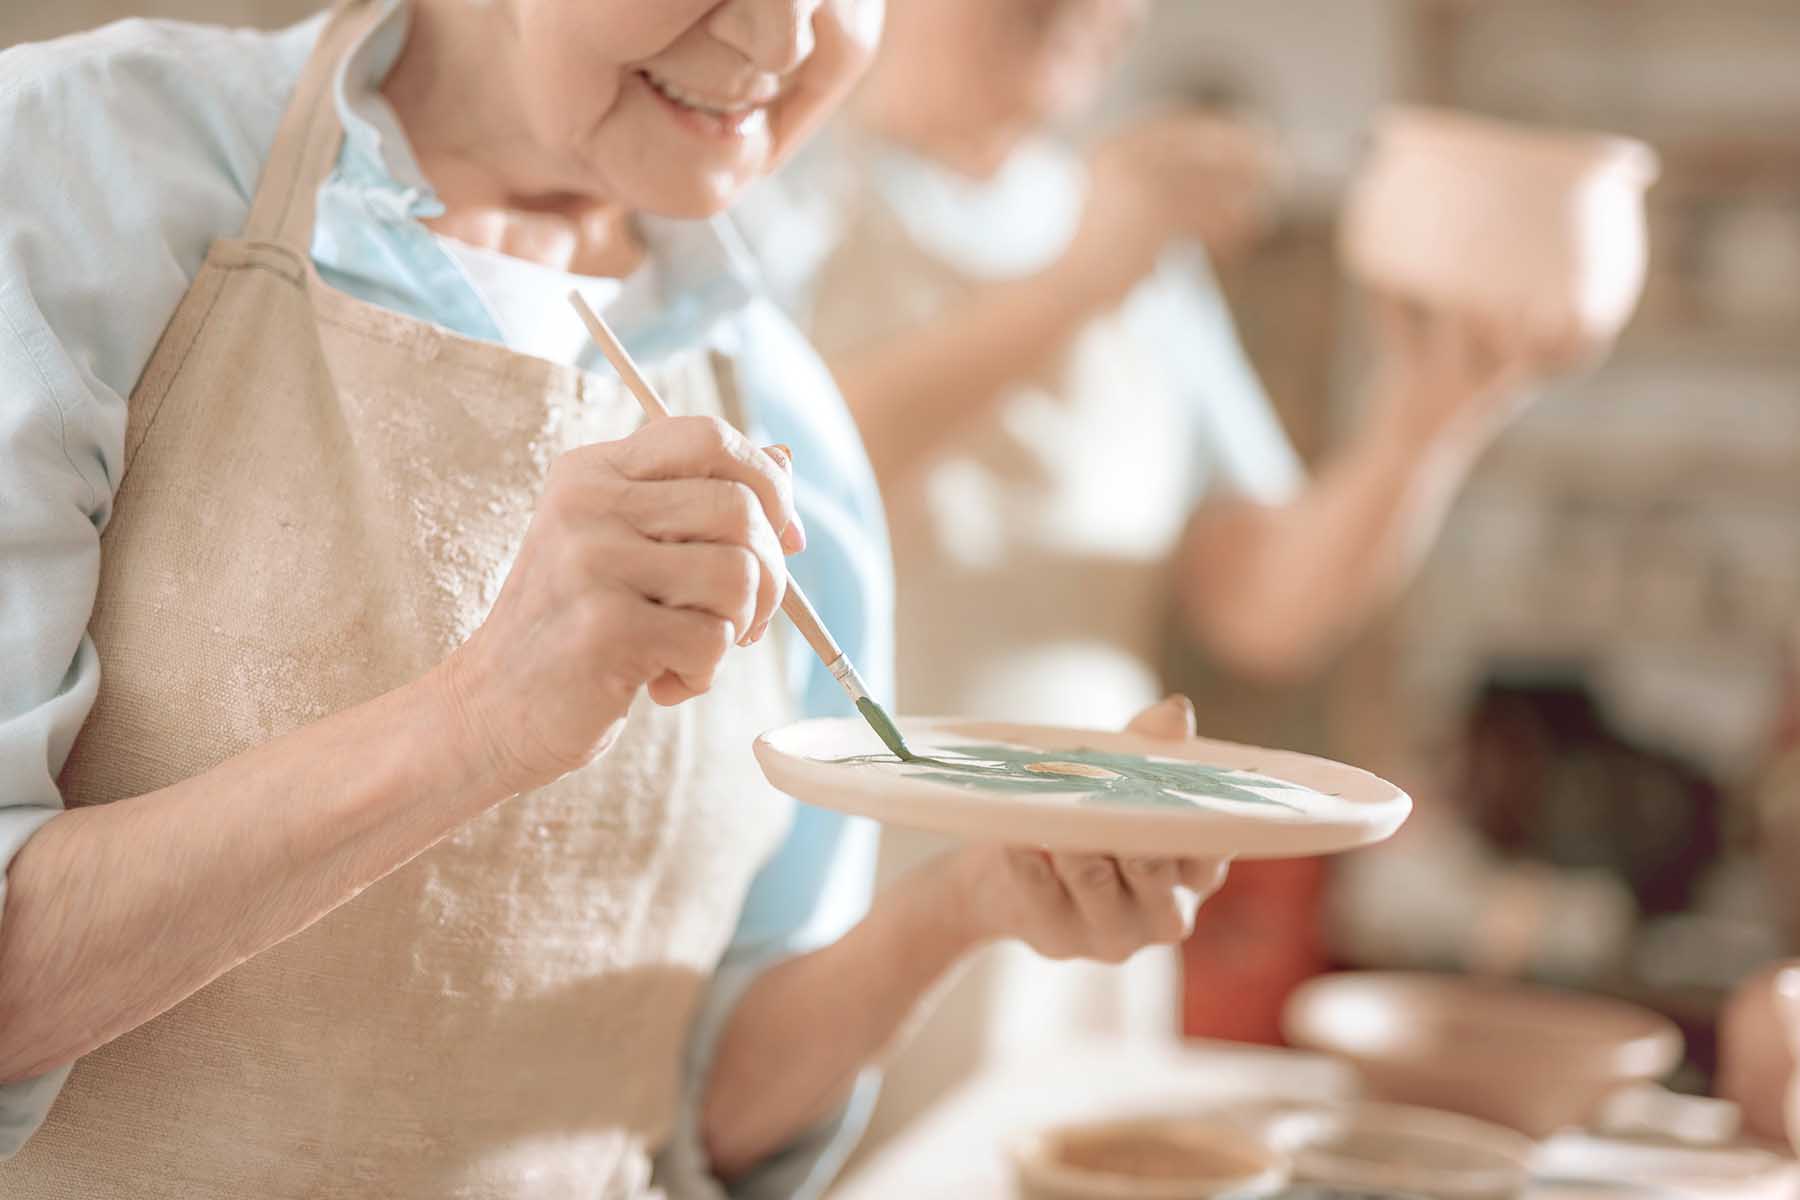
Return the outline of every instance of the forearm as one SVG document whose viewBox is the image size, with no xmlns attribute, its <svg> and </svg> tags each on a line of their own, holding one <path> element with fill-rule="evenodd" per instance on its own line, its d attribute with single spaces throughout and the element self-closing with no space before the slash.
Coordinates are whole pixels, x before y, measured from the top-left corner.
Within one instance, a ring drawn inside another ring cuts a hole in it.
<svg viewBox="0 0 1800 1200">
<path fill-rule="evenodd" d="M 884 891 L 867 917 L 842 939 L 818 951 L 780 963 L 758 978 L 742 998 L 720 1040 L 702 1104 L 702 1135 L 716 1174 L 725 1179 L 737 1178 L 811 1128 L 843 1103 L 858 1075 L 900 1042 L 909 1023 L 924 1013 L 924 1000 L 978 941 L 938 898 L 950 884 L 953 858 L 929 862 L 900 886 Z"/>
<path fill-rule="evenodd" d="M 1180 582 L 1186 615 L 1195 638 L 1236 668 L 1257 677 L 1288 678 L 1313 666 L 1397 595 L 1430 546 L 1486 438 L 1467 431 L 1416 432 L 1398 421 L 1376 420 L 1297 497 L 1285 506 L 1217 505 L 1197 512 L 1184 547 Z"/>
<path fill-rule="evenodd" d="M 884 487 L 898 482 L 954 441 L 959 433 L 996 406 L 1011 387 L 1041 371 L 1093 316 L 1115 301 L 1118 292 L 1092 271 L 1064 262 L 1032 278 L 982 285 L 957 305 L 915 328 L 832 358 L 830 369 L 857 421 L 877 473 Z"/>
<path fill-rule="evenodd" d="M 45 825 L 17 854 L 8 873 L 7 904 L 0 922 L 0 1083 L 27 1078 L 67 1063 L 158 1015 L 233 967 L 313 923 L 503 796 L 497 775 L 481 757 L 463 754 L 457 707 L 434 675 L 244 753 L 195 778 L 146 795 L 68 811 Z"/>
</svg>

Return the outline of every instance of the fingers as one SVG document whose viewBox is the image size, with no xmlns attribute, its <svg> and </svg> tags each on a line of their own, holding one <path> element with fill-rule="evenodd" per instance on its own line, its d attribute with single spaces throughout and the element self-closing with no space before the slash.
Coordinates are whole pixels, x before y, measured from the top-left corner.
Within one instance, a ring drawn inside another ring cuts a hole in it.
<svg viewBox="0 0 1800 1200">
<path fill-rule="evenodd" d="M 735 622 L 742 644 L 759 639 L 785 592 L 788 578 L 783 550 L 764 515 L 759 497 L 743 484 L 719 479 L 687 479 L 633 484 L 618 496 L 616 514 L 637 532 L 656 543 L 717 543 L 717 549 L 740 549 L 751 554 L 757 567 L 748 614 L 702 602 L 678 588 L 655 587 L 646 592 L 663 602 L 705 608 Z M 677 556 L 667 556 L 666 569 L 679 570 Z M 722 569 L 715 560 L 713 569 Z"/>
<path fill-rule="evenodd" d="M 1227 880 L 1230 863 L 1229 859 L 1180 859 L 1177 867 L 1180 884 L 1203 900 L 1217 893 Z"/>
<path fill-rule="evenodd" d="M 1073 912 L 1082 925 L 1072 938 L 1083 956 L 1120 963 L 1148 945 L 1179 943 L 1191 927 L 1192 911 L 1198 903 L 1183 901 L 1182 864 L 1175 860 L 1153 858 L 1121 859 L 1105 855 L 1071 854 L 1051 857 L 1052 866 L 1069 898 Z"/>
<path fill-rule="evenodd" d="M 1015 896 L 1013 928 L 1005 931 L 1024 940 L 1041 954 L 1054 959 L 1078 957 L 1084 951 L 1079 933 L 1081 923 L 1071 897 L 1050 856 L 1036 849 L 1010 848 L 1004 854 L 1002 861 L 1007 883 Z"/>
<path fill-rule="evenodd" d="M 1173 694 L 1138 714 L 1126 727 L 1127 731 L 1147 736 L 1172 740 L 1191 738 L 1196 734 L 1196 715 L 1191 701 L 1183 695 Z"/>
<path fill-rule="evenodd" d="M 658 603 L 707 613 L 733 625 L 738 644 L 749 644 L 764 635 L 789 582 L 783 557 L 804 547 L 804 533 L 794 509 L 790 455 L 783 446 L 760 450 L 725 422 L 712 418 L 673 418 L 650 423 L 624 440 L 574 451 L 559 465 L 573 484 L 562 503 L 594 523 L 610 518 L 636 536 L 605 538 L 604 561 L 593 564 L 595 578 L 619 583 Z M 676 689 L 665 681 L 656 691 L 672 696 Z"/>
<path fill-rule="evenodd" d="M 1057 875 L 1061 880 L 1084 927 L 1081 941 L 1088 956 L 1111 962 L 1122 961 L 1144 945 L 1143 931 L 1135 896 L 1128 892 L 1117 861 L 1105 855 L 1058 855 L 1052 861 Z"/>
<path fill-rule="evenodd" d="M 651 698 L 664 706 L 678 704 L 706 692 L 711 686 L 722 659 L 735 640 L 735 630 L 730 622 L 708 613 L 638 601 L 623 622 L 625 635 L 643 658 L 638 673 L 649 682 Z"/>
<path fill-rule="evenodd" d="M 1120 860 L 1120 871 L 1141 915 L 1144 932 L 1149 941 L 1158 944 L 1176 944 L 1183 940 L 1191 930 L 1197 903 L 1187 899 L 1192 894 L 1181 886 L 1181 869 L 1177 861 L 1169 859 L 1128 859 Z"/>
<path fill-rule="evenodd" d="M 992 935 L 1017 937 L 1052 959 L 1088 958 L 1117 964 L 1149 945 L 1178 945 L 1192 930 L 1197 908 L 1223 883 L 1226 863 L 1220 860 L 1046 852 L 1042 850 L 992 846 L 969 851 L 965 859 L 980 884 L 970 892 L 978 924 Z"/>
<path fill-rule="evenodd" d="M 723 420 L 709 417 L 680 417 L 649 423 L 628 438 L 593 448 L 611 469 L 624 478 L 640 482 L 703 478 L 722 480 L 744 485 L 756 496 L 769 525 L 779 536 L 781 547 L 793 554 L 804 548 L 805 538 L 794 503 L 792 481 L 785 457 L 760 450 Z"/>
<path fill-rule="evenodd" d="M 659 605 L 707 614 L 732 626 L 732 641 L 742 642 L 771 616 L 782 583 L 773 581 L 761 560 L 742 546 L 706 542 L 671 543 L 635 538 L 621 541 L 605 569 L 610 580 Z"/>
</svg>

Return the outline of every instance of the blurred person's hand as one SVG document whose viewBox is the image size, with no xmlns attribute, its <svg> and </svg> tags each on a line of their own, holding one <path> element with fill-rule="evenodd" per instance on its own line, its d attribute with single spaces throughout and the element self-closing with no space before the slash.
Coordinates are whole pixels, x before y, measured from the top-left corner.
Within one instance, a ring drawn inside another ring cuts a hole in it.
<svg viewBox="0 0 1800 1200">
<path fill-rule="evenodd" d="M 1564 368 L 1581 356 L 1581 347 L 1560 342 L 1548 343 L 1524 321 L 1513 322 L 1467 313 L 1426 308 L 1409 299 L 1390 295 L 1373 296 L 1377 361 L 1372 394 L 1378 416 L 1400 425 L 1417 443 L 1430 443 L 1448 433 L 1466 433 L 1481 441 L 1518 415 L 1535 395 L 1531 384 Z"/>
<path fill-rule="evenodd" d="M 1117 293 L 1125 292 L 1152 269 L 1170 242 L 1188 238 L 1202 243 L 1214 257 L 1227 257 L 1249 245 L 1266 225 L 1279 160 L 1271 137 L 1249 125 L 1198 110 L 1185 110 L 1142 119 L 1100 143 L 1089 158 L 1090 186 L 1086 209 L 1068 258 Z"/>
<path fill-rule="evenodd" d="M 1150 944 L 1178 944 L 1191 931 L 1198 905 L 1224 883 L 1228 863 L 1222 860 L 1111 856 L 1100 854 L 1055 854 L 1030 847 L 969 846 L 937 861 L 951 885 L 943 891 L 973 945 L 1013 937 L 1052 959 L 1086 958 L 1119 963 Z M 1194 709 L 1186 697 L 1174 696 L 1143 711 L 1126 727 L 1131 731 L 1174 741 L 1194 736 Z"/>
</svg>

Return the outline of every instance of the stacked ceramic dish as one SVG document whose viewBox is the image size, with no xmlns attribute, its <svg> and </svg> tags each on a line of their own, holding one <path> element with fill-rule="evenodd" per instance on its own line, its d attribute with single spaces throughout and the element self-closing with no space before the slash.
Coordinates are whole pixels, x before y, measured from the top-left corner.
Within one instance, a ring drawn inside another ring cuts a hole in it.
<svg viewBox="0 0 1800 1200">
<path fill-rule="evenodd" d="M 1366 1196 L 1427 1200 L 1512 1200 L 1526 1187 L 1532 1142 L 1510 1131 L 1456 1115 L 1397 1106 L 1360 1104 L 1343 1106 L 1258 1106 L 1196 1118 L 1129 1121 L 1059 1127 L 1021 1140 L 1012 1150 L 1023 1200 L 1212 1200 L 1216 1198 L 1281 1197 L 1286 1200 L 1349 1200 Z"/>
<path fill-rule="evenodd" d="M 1023 1200 L 1206 1200 L 1274 1195 L 1286 1185 L 1291 1173 L 1287 1157 L 1259 1141 L 1251 1131 L 1212 1121 L 1162 1118 L 1061 1126 L 1028 1136 L 1014 1145 L 1012 1153 Z"/>
<path fill-rule="evenodd" d="M 1680 1060 L 1683 1039 L 1670 1021 L 1628 1004 L 1533 987 L 1427 975 L 1351 973 L 1317 979 L 1294 994 L 1284 1022 L 1290 1042 L 1346 1060 L 1360 1071 L 1369 1101 L 1345 1105 L 1286 1104 L 1239 1107 L 1192 1116 L 1059 1127 L 1022 1140 L 1012 1148 L 1023 1200 L 1212 1200 L 1225 1197 L 1277 1197 L 1283 1200 L 1507 1200 L 1525 1196 L 1573 1200 L 1648 1200 L 1664 1193 L 1732 1200 L 1787 1200 L 1793 1162 L 1755 1147 L 1728 1144 L 1699 1148 L 1579 1132 L 1599 1122 L 1608 1100 L 1646 1089 Z"/>
</svg>

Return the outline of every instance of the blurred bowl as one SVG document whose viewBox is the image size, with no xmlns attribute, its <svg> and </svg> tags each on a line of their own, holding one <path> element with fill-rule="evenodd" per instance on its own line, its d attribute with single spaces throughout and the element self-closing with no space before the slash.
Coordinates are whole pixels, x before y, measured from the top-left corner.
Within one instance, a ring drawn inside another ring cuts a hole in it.
<svg viewBox="0 0 1800 1200">
<path fill-rule="evenodd" d="M 1679 1062 L 1684 1042 L 1676 1025 L 1656 1013 L 1612 1000 L 1521 985 L 1424 974 L 1366 972 L 1324 976 L 1298 988 L 1284 1010 L 1283 1031 L 1291 1044 L 1343 1057 L 1359 1070 L 1373 1098 L 1463 1113 L 1539 1137 L 1590 1119 L 1610 1092 L 1630 1083 L 1660 1078 Z"/>
<path fill-rule="evenodd" d="M 1210 1200 L 1215 1197 L 1254 1197 L 1271 1195 L 1284 1187 L 1289 1175 L 1286 1160 L 1245 1130 L 1184 1119 L 1146 1119 L 1061 1126 L 1025 1137 L 1012 1146 L 1012 1155 L 1023 1200 Z"/>
<path fill-rule="evenodd" d="M 1778 1007 L 1785 1029 L 1790 1062 L 1800 1060 L 1800 964 L 1791 964 L 1775 976 L 1774 989 Z M 1800 1154 L 1800 1068 L 1790 1076 L 1785 1113 L 1788 1139 L 1796 1154 Z"/>
<path fill-rule="evenodd" d="M 1612 341 L 1629 318 L 1642 292 L 1648 261 L 1643 194 L 1660 171 L 1656 154 L 1642 142 L 1610 136 L 1545 130 L 1444 110 L 1406 107 L 1391 110 L 1379 123 L 1373 156 L 1352 186 L 1341 230 L 1341 254 L 1350 273 L 1378 290 L 1409 297 L 1430 307 L 1470 312 L 1524 325 L 1544 347 L 1593 354 Z"/>
<path fill-rule="evenodd" d="M 1407 1106 L 1365 1103 L 1343 1106 L 1298 1108 L 1275 1112 L 1256 1126 L 1263 1141 L 1292 1159 L 1294 1177 L 1298 1182 L 1391 1195 L 1414 1195 L 1435 1200 L 1512 1200 L 1527 1186 L 1534 1143 L 1517 1132 L 1463 1115 Z"/>
<path fill-rule="evenodd" d="M 1583 1134 L 1562 1135 L 1541 1147 L 1533 1162 L 1536 1181 L 1604 1180 L 1632 1189 L 1635 1196 L 1664 1195 L 1702 1200 L 1792 1200 L 1792 1163 L 1781 1156 L 1752 1145 L 1696 1147 L 1674 1142 L 1638 1138 L 1626 1139 L 1598 1138 Z"/>
<path fill-rule="evenodd" d="M 1751 976 L 1735 990 L 1721 1015 L 1718 1028 L 1719 1060 L 1716 1088 L 1718 1095 L 1739 1105 L 1745 1129 L 1768 1140 L 1786 1141 L 1789 1135 L 1787 1117 L 1789 1091 L 1795 1081 L 1796 1061 L 1789 1028 L 1790 1018 L 1782 994 L 1784 981 L 1800 978 L 1793 964 L 1775 964 Z"/>
</svg>

